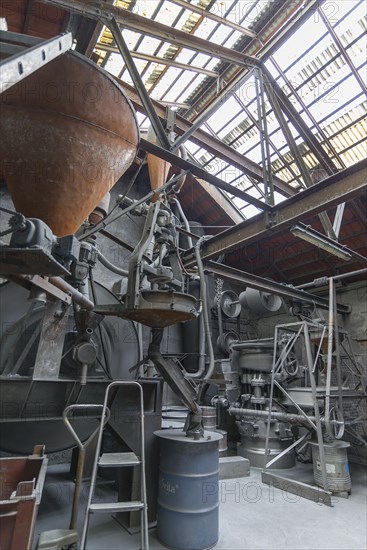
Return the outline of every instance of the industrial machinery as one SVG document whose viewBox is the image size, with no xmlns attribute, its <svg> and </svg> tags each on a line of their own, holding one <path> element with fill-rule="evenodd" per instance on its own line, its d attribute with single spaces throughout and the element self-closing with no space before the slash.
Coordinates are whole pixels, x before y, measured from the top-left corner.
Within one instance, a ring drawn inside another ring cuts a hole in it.
<svg viewBox="0 0 367 550">
<path fill-rule="evenodd" d="M 36 440 L 46 445 L 47 453 L 71 448 L 75 443 L 62 421 L 63 411 L 75 404 L 101 404 L 110 381 L 140 378 L 144 393 L 149 464 L 147 470 L 148 490 L 155 496 L 157 478 L 153 432 L 160 429 L 161 381 L 165 381 L 189 411 L 180 443 L 187 449 L 205 448 L 202 405 L 214 404 L 234 418 L 241 440 L 237 450 L 256 467 L 290 469 L 306 441 L 316 445 L 315 463 L 325 495 L 334 487 L 328 478 L 325 443 L 330 444 L 333 452 L 346 447 L 332 444 L 343 436 L 342 398 L 347 386 L 342 376 L 338 351 L 341 335 L 336 318 L 337 306 L 333 279 L 329 279 L 330 300 L 255 276 L 243 284 L 246 274 L 219 262 L 202 261 L 201 248 L 208 237 L 192 229 L 178 199 L 186 172 L 171 175 L 168 164 L 150 153 L 147 158 L 136 158 L 139 147 L 139 132 L 135 114 L 127 97 L 113 78 L 81 56 L 68 51 L 1 94 L 3 175 L 13 202 L 0 207 L 8 219 L 0 234 L 1 275 L 6 279 L 0 287 L 2 310 L 0 366 L 1 394 L 1 447 L 6 451 L 29 454 Z M 113 263 L 103 255 L 99 238 L 109 224 L 123 224 L 129 214 L 139 227 L 139 238 L 132 245 L 113 235 L 111 240 L 131 251 L 128 260 Z M 111 395 L 110 409 L 114 435 L 118 435 L 129 449 L 138 447 L 135 432 L 125 421 L 137 404 L 119 390 Z M 284 304 L 294 323 L 276 325 L 274 336 L 263 339 L 242 330 L 241 319 L 244 310 L 260 317 L 279 312 Z M 186 331 L 186 344 L 198 362 L 184 369 L 179 353 L 169 353 L 162 344 L 170 327 L 184 324 L 197 332 L 192 344 Z M 88 440 L 99 422 L 95 414 L 73 416 L 73 426 L 82 441 Z M 96 279 L 98 262 L 120 279 L 118 295 Z M 140 198 L 130 192 L 147 161 L 151 190 Z M 109 209 L 110 190 L 130 167 L 123 192 Z M 208 386 L 217 373 L 224 382 L 212 402 L 208 404 Z M 174 117 L 168 113 L 165 131 L 169 145 L 174 134 Z M 231 287 L 223 291 L 220 276 L 243 289 L 238 297 Z M 310 303 L 330 310 L 328 323 L 315 308 L 310 312 Z M 51 74 L 56 83 L 57 97 L 46 94 Z M 91 81 L 95 87 L 94 101 L 87 101 Z M 28 102 L 28 87 L 40 90 Z M 332 383 L 333 358 L 336 357 L 336 381 Z M 150 514 L 154 520 L 154 504 L 149 503 Z M 215 289 L 208 280 L 217 276 Z M 216 448 L 218 436 L 209 445 Z M 73 82 L 82 87 L 77 94 Z M 347 305 L 339 308 L 345 314 Z"/>
<path fill-rule="evenodd" d="M 298 319 L 290 323 L 276 325 L 273 338 L 240 341 L 232 341 L 230 345 L 230 357 L 216 360 L 216 372 L 224 377 L 224 386 L 212 400 L 214 404 L 234 417 L 240 436 L 237 452 L 250 460 L 251 466 L 263 468 L 263 481 L 281 487 L 311 499 L 331 504 L 330 496 L 333 492 L 345 497 L 350 493 L 351 485 L 346 449 L 350 444 L 342 440 L 346 424 L 343 412 L 344 398 L 362 395 L 358 392 L 362 379 L 352 382 L 350 375 L 352 371 L 358 376 L 359 369 L 352 347 L 348 333 L 336 324 L 334 280 L 330 279 L 330 317 L 326 321 L 321 311 L 301 304 L 291 306 L 290 313 Z M 314 469 L 314 481 L 317 487 L 288 478 L 268 470 L 285 470 L 294 466 L 296 457 L 302 461 L 307 461 L 305 450 L 308 443 L 311 445 Z M 349 357 L 349 376 L 341 370 L 341 352 Z M 261 313 L 262 306 L 259 294 L 251 305 L 257 313 Z M 243 297 L 239 302 L 245 303 Z"/>
</svg>

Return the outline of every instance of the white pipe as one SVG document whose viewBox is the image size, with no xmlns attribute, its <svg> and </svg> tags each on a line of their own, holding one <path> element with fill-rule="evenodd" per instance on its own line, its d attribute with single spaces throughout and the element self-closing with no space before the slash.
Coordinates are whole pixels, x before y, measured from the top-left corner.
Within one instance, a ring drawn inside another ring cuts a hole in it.
<svg viewBox="0 0 367 550">
<path fill-rule="evenodd" d="M 209 236 L 204 236 L 199 239 L 196 244 L 194 250 L 200 278 L 200 292 L 201 298 L 203 305 L 203 317 L 206 340 L 208 350 L 209 360 L 209 364 L 207 372 L 205 376 L 204 375 L 204 380 L 208 380 L 212 375 L 214 371 L 214 353 L 211 338 L 209 316 L 209 310 L 208 306 L 206 285 L 205 278 L 204 269 L 200 253 L 200 247 L 203 241 L 211 237 Z"/>
<path fill-rule="evenodd" d="M 186 231 L 190 232 L 190 226 L 186 216 L 179 201 L 175 198 L 173 199 L 176 204 L 179 211 L 180 216 L 185 226 Z M 190 236 L 187 236 L 187 239 L 189 244 L 189 248 L 193 248 L 193 244 L 192 240 Z"/>
<path fill-rule="evenodd" d="M 101 263 L 108 269 L 113 272 L 124 277 L 128 277 L 128 271 L 112 264 L 98 249 L 96 249 L 98 258 Z"/>
</svg>

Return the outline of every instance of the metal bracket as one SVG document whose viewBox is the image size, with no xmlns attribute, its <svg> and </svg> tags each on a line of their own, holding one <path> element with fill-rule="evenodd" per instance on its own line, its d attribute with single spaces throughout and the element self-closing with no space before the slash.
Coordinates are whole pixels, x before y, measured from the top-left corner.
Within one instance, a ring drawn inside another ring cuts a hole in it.
<svg viewBox="0 0 367 550">
<path fill-rule="evenodd" d="M 38 43 L 27 49 L 23 50 L 0 62 L 0 67 L 2 78 L 0 93 L 2 93 L 57 57 L 70 49 L 72 45 L 72 33 L 65 33 L 49 40 Z M 8 41 L 17 40 L 16 33 L 9 33 Z M 7 31 L 1 31 L 0 39 L 6 42 Z"/>
<path fill-rule="evenodd" d="M 286 478 L 276 474 L 268 472 L 262 472 L 262 481 L 263 483 L 279 489 L 287 493 L 290 493 L 313 501 L 317 503 L 322 503 L 328 506 L 332 506 L 331 493 L 322 489 L 322 488 L 314 486 L 292 479 Z"/>
<path fill-rule="evenodd" d="M 63 303 L 68 305 L 71 304 L 72 298 L 70 294 L 64 292 L 48 281 L 39 275 L 35 275 L 31 277 L 19 275 L 15 276 L 9 276 L 8 279 L 11 280 L 29 290 L 31 290 L 33 286 L 44 291 L 49 295 L 59 300 Z"/>
<path fill-rule="evenodd" d="M 33 380 L 53 380 L 58 379 L 61 362 L 65 334 L 68 315 L 67 315 L 69 306 L 64 304 L 59 300 L 55 300 L 47 303 L 43 321 L 39 344 L 34 369 Z"/>
<path fill-rule="evenodd" d="M 278 213 L 275 211 L 271 209 L 266 209 L 264 213 L 265 213 L 265 225 L 266 229 L 270 229 L 276 225 L 277 225 L 278 221 Z"/>
</svg>

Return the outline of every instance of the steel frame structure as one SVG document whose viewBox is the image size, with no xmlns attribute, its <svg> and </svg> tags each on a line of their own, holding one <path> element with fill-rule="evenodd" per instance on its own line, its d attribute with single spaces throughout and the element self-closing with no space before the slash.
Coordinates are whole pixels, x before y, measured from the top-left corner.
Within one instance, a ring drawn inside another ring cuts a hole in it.
<svg viewBox="0 0 367 550">
<path fill-rule="evenodd" d="M 315 374 L 316 359 L 313 358 L 311 349 L 310 334 L 311 330 L 319 330 L 324 328 L 322 325 L 304 321 L 300 322 L 275 326 L 273 364 L 271 374 L 271 381 L 265 447 L 265 461 L 270 454 L 269 441 L 273 402 L 274 392 L 275 385 L 285 397 L 291 402 L 298 412 L 303 418 L 306 425 L 316 432 L 320 456 L 320 465 L 323 485 L 323 489 L 327 494 L 328 490 L 328 485 L 322 427 L 322 421 L 320 413 L 316 383 Z M 296 402 L 283 386 L 278 382 L 276 378 L 288 356 L 296 343 L 303 336 L 306 353 L 306 366 L 311 386 L 314 411 L 314 422 Z M 276 463 L 279 459 L 304 440 L 306 436 L 302 435 L 298 440 L 285 449 L 279 454 L 265 464 L 264 472 Z M 277 353 L 278 337 L 281 332 L 287 332 L 291 335 L 284 348 L 278 357 Z M 292 483 L 297 487 L 299 482 L 292 480 Z M 266 483 L 266 477 L 262 479 Z M 273 474 L 275 480 L 277 476 Z"/>
<path fill-rule="evenodd" d="M 72 45 L 72 37 L 71 33 L 66 33 L 55 37 L 45 41 L 32 37 L 25 37 L 21 34 L 5 31 L 0 31 L 0 44 L 2 52 L 13 54 L 0 61 L 1 81 L 0 93 L 4 92 L 33 73 L 38 69 L 70 49 Z M 20 42 L 25 46 L 13 45 L 13 42 Z"/>
<path fill-rule="evenodd" d="M 271 221 L 266 214 L 261 214 L 243 222 L 213 237 L 202 245 L 202 260 L 208 261 L 245 244 L 259 240 L 290 228 L 295 221 L 307 219 L 323 211 L 360 196 L 365 192 L 367 160 L 363 160 L 351 167 L 331 176 L 299 194 L 277 205 L 270 210 Z M 192 258 L 185 260 L 188 267 L 193 265 Z"/>
<path fill-rule="evenodd" d="M 141 108 L 148 115 L 162 148 L 143 142 L 143 148 L 181 167 L 183 161 L 174 155 L 175 150 L 189 138 L 193 141 L 202 133 L 201 145 L 209 152 L 207 133 L 199 129 L 222 103 L 221 96 L 211 103 L 210 107 L 200 112 L 194 123 L 186 126 L 179 122 L 179 136 L 174 143 L 170 143 L 159 114 L 146 89 L 122 34 L 120 27 L 154 37 L 173 44 L 216 57 L 229 65 L 224 75 L 230 74 L 234 69 L 234 76 L 223 90 L 232 95 L 242 84 L 251 70 L 256 68 L 258 87 L 258 124 L 254 119 L 253 124 L 259 128 L 263 168 L 255 165 L 229 147 L 225 148 L 219 141 L 211 138 L 212 154 L 219 154 L 232 166 L 234 159 L 244 174 L 264 184 L 264 191 L 256 185 L 260 199 L 232 185 L 238 178 L 228 183 L 217 177 L 221 171 L 214 176 L 200 169 L 188 161 L 184 167 L 210 183 L 260 210 L 265 210 L 266 226 L 279 226 L 274 207 L 273 178 L 274 188 L 289 196 L 296 191 L 272 174 L 269 135 L 266 126 L 266 114 L 264 89 L 301 174 L 304 184 L 309 188 L 312 184 L 306 165 L 287 123 L 287 118 L 291 120 L 305 144 L 328 174 L 335 174 L 338 168 L 328 154 L 320 141 L 312 132 L 290 100 L 292 93 L 297 99 L 298 95 L 293 86 L 287 95 L 264 64 L 265 59 L 270 59 L 275 46 L 285 40 L 291 27 L 286 27 L 279 37 L 265 47 L 259 46 L 259 36 L 253 31 L 246 32 L 245 28 L 239 25 L 224 21 L 232 30 L 241 32 L 250 43 L 241 51 L 224 47 L 193 35 L 189 36 L 184 32 L 110 4 L 105 1 L 94 2 L 61 0 L 42 0 L 46 3 L 61 7 L 86 17 L 102 21 L 110 30 L 138 92 Z M 337 46 L 341 45 L 340 52 L 354 75 L 358 74 L 348 55 L 322 10 L 320 4 L 314 0 L 308 1 L 302 14 L 297 13 L 297 6 L 285 0 L 284 4 L 295 14 L 290 19 L 295 26 L 304 21 L 307 14 L 317 11 Z M 326 212 L 317 212 L 328 237 L 337 239 L 341 224 L 344 207 L 341 203 L 333 227 Z M 183 9 L 189 9 L 220 24 L 219 19 L 210 12 L 191 5 L 184 0 L 177 0 L 173 2 Z M 278 11 L 271 20 L 273 25 L 282 18 Z M 340 157 L 331 145 L 334 158 L 342 164 Z M 320 131 L 321 137 L 328 143 L 325 133 Z M 316 128 L 322 130 L 320 125 L 312 118 Z M 187 111 L 187 117 L 194 111 L 193 107 Z M 268 25 L 261 30 L 267 33 Z M 287 78 L 286 71 L 279 73 Z M 258 51 L 259 59 L 253 56 Z M 308 109 L 303 101 L 302 108 Z M 359 77 L 358 81 L 365 92 Z"/>
</svg>

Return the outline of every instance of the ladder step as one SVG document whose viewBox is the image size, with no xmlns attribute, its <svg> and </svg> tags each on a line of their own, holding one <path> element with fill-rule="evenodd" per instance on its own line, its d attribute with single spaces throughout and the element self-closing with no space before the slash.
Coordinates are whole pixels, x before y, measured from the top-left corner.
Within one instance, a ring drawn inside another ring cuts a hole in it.
<svg viewBox="0 0 367 550">
<path fill-rule="evenodd" d="M 105 453 L 99 458 L 98 465 L 102 467 L 113 467 L 132 466 L 141 464 L 141 462 L 135 453 L 131 452 L 125 452 L 123 453 Z"/>
<path fill-rule="evenodd" d="M 144 503 L 140 501 L 128 501 L 126 502 L 121 502 L 99 503 L 91 504 L 89 510 L 90 513 L 110 513 L 128 511 L 133 511 L 140 510 L 144 508 Z"/>
</svg>

